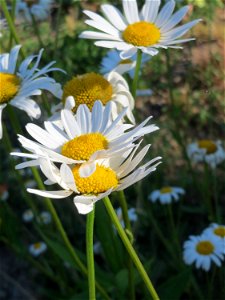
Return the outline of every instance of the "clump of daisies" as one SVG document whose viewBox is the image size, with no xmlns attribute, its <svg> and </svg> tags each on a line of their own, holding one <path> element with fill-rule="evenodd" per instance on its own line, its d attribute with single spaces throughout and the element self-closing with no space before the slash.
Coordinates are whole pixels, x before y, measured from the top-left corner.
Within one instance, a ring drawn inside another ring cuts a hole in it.
<svg viewBox="0 0 225 300">
<path fill-rule="evenodd" d="M 43 50 L 40 50 L 38 55 L 29 56 L 23 60 L 19 67 L 17 65 L 17 60 L 21 46 L 17 45 L 8 53 L 0 54 L 0 140 L 2 137 L 2 129 L 1 118 L 3 109 L 9 104 L 26 112 L 30 118 L 38 119 L 41 115 L 41 111 L 39 105 L 32 98 L 35 96 L 42 94 L 42 90 L 47 90 L 59 99 L 62 95 L 61 85 L 52 78 L 47 76 L 47 73 L 54 71 L 63 71 L 57 68 L 52 68 L 54 61 L 42 68 L 39 66 Z"/>
<path fill-rule="evenodd" d="M 42 191 L 34 189 L 28 189 L 29 192 L 42 196 L 46 196 L 52 198 L 64 198 L 74 194 L 74 203 L 80 214 L 86 214 L 92 211 L 94 203 L 115 191 L 123 190 L 129 186 L 135 183 L 154 171 L 159 163 L 161 158 L 157 157 L 142 165 L 138 166 L 141 162 L 147 153 L 150 145 L 146 145 L 143 149 L 139 151 L 140 143 L 136 143 L 141 137 L 158 129 L 158 127 L 152 124 L 147 125 L 151 117 L 148 118 L 136 127 L 120 122 L 123 117 L 126 113 L 126 108 L 113 121 L 112 114 L 112 105 L 110 101 L 105 107 L 100 101 L 96 101 L 91 112 L 86 105 L 80 105 L 74 115 L 71 110 L 64 108 L 61 112 L 61 121 L 63 126 L 63 130 L 57 127 L 49 121 L 44 123 L 45 129 L 31 123 L 26 126 L 27 131 L 36 141 L 31 140 L 19 135 L 19 140 L 23 147 L 32 153 L 11 153 L 23 157 L 31 158 L 31 160 L 18 165 L 17 168 L 21 168 L 38 165 L 47 179 L 44 184 L 51 185 L 57 183 L 61 188 L 61 190 L 55 191 Z"/>
<path fill-rule="evenodd" d="M 215 168 L 221 163 L 225 160 L 225 151 L 222 145 L 221 141 L 216 141 L 208 140 L 204 139 L 206 140 L 200 140 L 196 142 L 189 144 L 187 148 L 187 153 L 189 157 L 192 161 L 196 163 L 203 162 L 207 163 L 210 167 L 214 169 Z"/>
<path fill-rule="evenodd" d="M 148 199 L 149 200 L 154 203 L 158 201 L 159 202 L 162 204 L 169 204 L 173 202 L 171 201 L 179 201 L 181 197 L 181 196 L 185 194 L 185 190 L 184 189 L 180 187 L 165 186 L 158 190 L 155 190 L 149 194 Z"/>
<path fill-rule="evenodd" d="M 146 0 L 141 10 L 139 12 L 136 0 L 122 0 L 123 10 L 123 15 L 115 6 L 107 4 L 101 5 L 101 9 L 103 13 L 104 17 L 101 16 L 91 11 L 85 10 L 84 13 L 90 18 L 84 22 L 98 30 L 99 31 L 83 31 L 80 36 L 82 38 L 98 40 L 94 45 L 107 48 L 115 48 L 121 52 L 120 57 L 124 59 L 127 59 L 135 55 L 138 50 L 150 55 L 156 55 L 159 48 L 183 48 L 177 45 L 193 40 L 193 38 L 180 39 L 185 33 L 200 21 L 200 19 L 195 20 L 179 26 L 177 26 L 184 18 L 188 11 L 189 6 L 185 6 L 179 9 L 177 12 L 173 13 L 175 6 L 175 1 L 172 0 L 167 2 L 161 9 L 159 9 L 161 1 L 157 0 L 152 1 Z"/>
<path fill-rule="evenodd" d="M 205 271 L 209 271 L 213 262 L 220 268 L 224 259 L 225 251 L 225 225 L 220 225 L 213 223 L 209 227 L 205 229 L 201 235 L 197 236 L 190 236 L 188 240 L 184 242 L 183 248 L 184 248 L 183 252 L 183 256 L 184 262 L 188 265 L 195 264 L 196 268 L 200 268 Z"/>
</svg>

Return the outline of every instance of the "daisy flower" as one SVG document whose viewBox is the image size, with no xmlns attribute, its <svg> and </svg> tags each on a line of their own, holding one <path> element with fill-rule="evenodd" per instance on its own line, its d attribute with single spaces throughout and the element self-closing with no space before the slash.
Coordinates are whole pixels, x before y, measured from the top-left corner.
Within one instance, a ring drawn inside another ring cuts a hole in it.
<svg viewBox="0 0 225 300">
<path fill-rule="evenodd" d="M 54 0 L 17 0 L 16 3 L 16 15 L 19 17 L 25 17 L 26 20 L 31 21 L 31 14 L 38 20 L 42 21 L 48 18 L 53 1 Z"/>
<path fill-rule="evenodd" d="M 4 202 L 8 200 L 9 196 L 8 188 L 7 185 L 3 184 L 0 184 L 0 200 Z"/>
<path fill-rule="evenodd" d="M 3 31 L 7 28 L 7 24 L 6 19 L 0 19 L 0 37 L 1 39 L 3 35 Z"/>
<path fill-rule="evenodd" d="M 161 157 L 157 157 L 139 167 L 137 167 L 148 151 L 150 145 L 145 146 L 137 155 L 137 150 L 140 144 L 138 144 L 132 149 L 127 150 L 125 147 L 123 154 L 121 152 L 118 156 L 110 157 L 106 159 L 95 159 L 95 171 L 90 176 L 86 176 L 85 172 L 80 172 L 81 164 L 71 165 L 62 164 L 59 168 L 47 158 L 38 158 L 41 170 L 47 178 L 47 184 L 57 184 L 61 186 L 62 190 L 52 191 L 43 191 L 35 189 L 28 189 L 27 191 L 44 197 L 57 198 L 65 198 L 75 193 L 74 203 L 80 214 L 86 214 L 93 210 L 94 203 L 99 200 L 107 196 L 114 191 L 123 190 L 140 180 L 155 170 L 160 161 Z"/>
<path fill-rule="evenodd" d="M 115 119 L 124 107 L 128 107 L 127 112 L 127 117 L 134 125 L 135 121 L 132 111 L 134 108 L 134 100 L 129 90 L 129 87 L 126 81 L 121 75 L 116 72 L 111 72 L 103 76 L 99 74 L 91 72 L 93 73 L 88 73 L 74 77 L 64 85 L 63 89 L 63 93 L 62 100 L 65 103 L 68 96 L 73 96 L 75 101 L 75 105 L 73 111 L 75 112 L 80 104 L 86 104 L 90 110 L 91 110 L 96 100 L 100 100 L 104 106 L 110 101 L 112 101 L 113 109 L 113 118 Z"/>
<path fill-rule="evenodd" d="M 50 224 L 52 220 L 51 214 L 49 212 L 45 211 L 41 212 L 41 213 L 38 218 L 38 222 L 46 225 Z"/>
<path fill-rule="evenodd" d="M 185 190 L 179 187 L 173 187 L 167 186 L 160 189 L 161 190 L 156 190 L 151 193 L 148 197 L 149 200 L 154 203 L 155 202 L 158 200 L 161 204 L 169 204 L 173 201 L 172 200 L 178 201 L 180 199 L 181 195 L 185 194 Z"/>
<path fill-rule="evenodd" d="M 28 223 L 32 221 L 34 219 L 34 215 L 32 210 L 31 209 L 27 209 L 27 211 L 26 209 L 22 215 L 22 218 L 24 222 Z"/>
<path fill-rule="evenodd" d="M 136 211 L 136 209 L 135 208 L 132 208 L 128 209 L 128 216 L 130 221 L 132 222 L 136 222 L 138 218 Z M 125 225 L 123 219 L 122 210 L 123 209 L 119 208 L 115 210 L 117 211 L 116 212 L 122 226 L 125 227 Z"/>
<path fill-rule="evenodd" d="M 200 140 L 187 146 L 187 153 L 189 157 L 189 158 L 195 162 L 205 162 L 212 168 L 216 168 L 216 166 L 225 160 L 225 152 L 222 146 L 222 145 L 221 141 L 204 140 Z"/>
<path fill-rule="evenodd" d="M 222 241 L 217 237 L 211 235 L 203 234 L 200 236 L 190 236 L 188 242 L 187 240 L 184 244 L 183 258 L 185 263 L 188 265 L 195 263 L 196 268 L 201 268 L 206 271 L 210 271 L 209 270 L 211 266 L 211 262 L 214 262 L 217 266 L 221 267 L 221 262 L 223 259 L 223 252 L 224 250 Z"/>
<path fill-rule="evenodd" d="M 86 105 L 80 105 L 77 110 L 76 115 L 66 108 L 61 111 L 61 120 L 64 130 L 61 129 L 49 121 L 44 122 L 45 129 L 31 123 L 26 125 L 26 131 L 37 141 L 33 141 L 19 135 L 19 140 L 23 147 L 33 153 L 11 153 L 16 156 L 31 158 L 33 160 L 17 165 L 17 170 L 29 166 L 38 165 L 38 157 L 48 157 L 51 161 L 59 163 L 72 164 L 83 163 L 79 172 L 85 176 L 91 175 L 95 169 L 95 160 L 117 155 L 125 149 L 129 149 L 135 146 L 134 142 L 141 137 L 158 129 L 155 125 L 146 125 L 152 117 L 148 118 L 138 126 L 133 128 L 132 124 L 122 124 L 120 121 L 126 113 L 126 108 L 121 112 L 114 122 L 111 117 L 112 113 L 112 103 L 110 102 L 104 107 L 100 101 L 96 101 L 91 112 Z"/>
<path fill-rule="evenodd" d="M 129 59 L 124 59 L 126 60 L 121 59 L 119 51 L 115 50 L 110 50 L 103 58 L 101 64 L 100 72 L 103 74 L 108 73 L 112 71 L 116 72 L 120 74 L 128 73 L 131 78 L 135 77 L 134 76 L 137 56 L 135 55 Z M 150 56 L 145 54 L 142 57 L 140 72 L 143 67 L 144 64 L 152 58 Z"/>
<path fill-rule="evenodd" d="M 209 227 L 204 230 L 203 233 L 210 234 L 219 238 L 223 241 L 223 245 L 224 255 L 225 253 L 225 225 L 220 225 L 215 223 L 211 223 Z"/>
<path fill-rule="evenodd" d="M 32 256 L 37 257 L 43 253 L 47 250 L 47 245 L 43 242 L 36 242 L 38 243 L 34 243 L 30 245 L 28 251 L 29 249 L 29 251 Z"/>
<path fill-rule="evenodd" d="M 175 6 L 175 1 L 170 1 L 165 4 L 159 12 L 159 8 L 161 1 L 159 0 L 146 0 L 144 5 L 139 13 L 136 0 L 122 0 L 124 15 L 114 6 L 106 4 L 101 6 L 101 8 L 105 18 L 93 12 L 86 10 L 84 12 L 90 19 L 86 20 L 85 23 L 99 30 L 98 32 L 94 31 L 85 31 L 81 33 L 80 37 L 83 38 L 99 40 L 94 45 L 107 48 L 115 48 L 121 52 L 121 58 L 126 59 L 132 57 L 137 51 L 139 49 L 143 52 L 150 55 L 156 55 L 158 52 L 158 48 L 183 48 L 175 45 L 193 40 L 192 38 L 184 39 L 178 39 L 182 36 L 191 28 L 201 20 L 198 19 L 177 27 L 176 26 L 184 17 L 188 11 L 189 7 L 185 6 L 173 14 Z"/>
<path fill-rule="evenodd" d="M 40 109 L 37 103 L 32 100 L 31 97 L 42 94 L 42 89 L 49 91 L 55 96 L 60 98 L 62 94 L 61 85 L 55 82 L 55 80 L 45 75 L 49 72 L 56 71 L 63 71 L 56 68 L 50 68 L 56 62 L 52 62 L 45 66 L 44 68 L 40 69 L 39 65 L 43 50 L 40 50 L 39 55 L 33 55 L 28 57 L 22 62 L 17 71 L 17 59 L 21 46 L 19 45 L 13 48 L 10 53 L 0 54 L 0 140 L 2 137 L 2 129 L 1 120 L 2 110 L 9 104 L 25 111 L 29 117 L 36 119 L 40 117 L 41 113 Z M 34 65 L 29 68 L 30 64 Z"/>
</svg>

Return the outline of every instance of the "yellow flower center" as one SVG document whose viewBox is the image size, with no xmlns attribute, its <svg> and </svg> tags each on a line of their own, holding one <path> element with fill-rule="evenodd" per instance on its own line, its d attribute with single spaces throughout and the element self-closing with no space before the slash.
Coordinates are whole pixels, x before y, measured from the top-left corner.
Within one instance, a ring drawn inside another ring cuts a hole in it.
<svg viewBox="0 0 225 300">
<path fill-rule="evenodd" d="M 219 226 L 221 227 L 218 227 L 214 229 L 214 233 L 222 238 L 224 238 L 225 236 L 225 227 Z"/>
<path fill-rule="evenodd" d="M 103 150 L 108 148 L 108 142 L 104 136 L 100 133 L 89 133 L 77 137 L 72 140 L 69 141 L 62 146 L 61 153 L 65 156 L 71 158 L 75 160 L 89 160 L 89 159 L 93 153 L 99 150 Z"/>
<path fill-rule="evenodd" d="M 209 241 L 203 241 L 199 242 L 196 246 L 196 251 L 201 254 L 204 255 L 208 255 L 212 253 L 213 253 L 214 249 L 214 245 Z"/>
<path fill-rule="evenodd" d="M 131 64 L 132 62 L 132 60 L 130 59 L 123 59 L 125 60 L 121 60 L 118 64 L 118 65 L 127 64 Z"/>
<path fill-rule="evenodd" d="M 9 102 L 9 101 L 13 99 L 13 98 L 17 93 L 19 89 L 20 85 L 20 78 L 17 76 L 13 74 L 4 73 L 0 73 L 0 104 Z"/>
<path fill-rule="evenodd" d="M 96 100 L 100 100 L 104 105 L 112 99 L 113 90 L 112 86 L 104 77 L 99 74 L 95 73 L 86 73 L 86 74 L 75 77 L 71 80 L 66 83 L 63 89 L 63 101 L 65 104 L 65 101 L 68 96 L 72 96 L 75 98 L 76 106 L 73 110 L 75 112 L 77 108 L 80 104 L 86 104 L 90 110 L 91 110 Z"/>
<path fill-rule="evenodd" d="M 140 21 L 129 25 L 127 27 L 122 34 L 123 38 L 126 42 L 135 46 L 142 46 L 147 47 L 157 43 L 159 41 L 160 37 L 161 36 L 160 31 L 153 23 L 149 23 L 144 21 Z"/>
<path fill-rule="evenodd" d="M 198 141 L 198 144 L 199 148 L 203 148 L 206 149 L 206 154 L 211 154 L 216 152 L 217 151 L 217 147 L 215 143 L 213 141 L 209 140 L 202 140 Z"/>
<path fill-rule="evenodd" d="M 42 243 L 38 242 L 34 244 L 33 245 L 34 249 L 36 249 L 36 250 L 41 248 L 41 244 Z"/>
<path fill-rule="evenodd" d="M 162 194 L 171 193 L 172 192 L 172 188 L 170 187 L 164 187 L 160 189 L 160 193 Z"/>
<path fill-rule="evenodd" d="M 80 165 L 76 165 L 72 170 L 76 185 L 79 192 L 83 194 L 96 194 L 96 195 L 100 193 L 106 192 L 108 189 L 117 187 L 118 183 L 118 180 L 115 172 L 110 168 L 102 166 L 96 165 L 96 169 L 94 173 L 90 176 L 88 177 L 84 177 L 84 178 L 79 176 L 79 169 Z"/>
</svg>

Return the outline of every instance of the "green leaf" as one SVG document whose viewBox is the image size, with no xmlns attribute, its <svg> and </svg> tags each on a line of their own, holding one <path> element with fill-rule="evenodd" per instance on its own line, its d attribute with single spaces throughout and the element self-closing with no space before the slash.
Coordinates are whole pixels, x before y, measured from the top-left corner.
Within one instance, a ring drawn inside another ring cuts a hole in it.
<svg viewBox="0 0 225 300">
<path fill-rule="evenodd" d="M 178 300 L 182 297 L 181 296 L 189 282 L 191 275 L 191 271 L 190 269 L 186 269 L 179 274 L 171 278 L 160 286 L 159 286 L 157 290 L 159 295 L 160 300 Z"/>
</svg>

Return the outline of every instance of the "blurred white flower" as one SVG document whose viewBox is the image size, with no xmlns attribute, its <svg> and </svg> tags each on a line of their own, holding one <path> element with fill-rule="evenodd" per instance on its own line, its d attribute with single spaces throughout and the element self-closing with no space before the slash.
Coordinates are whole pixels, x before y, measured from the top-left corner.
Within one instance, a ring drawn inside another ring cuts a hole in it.
<svg viewBox="0 0 225 300">
<path fill-rule="evenodd" d="M 137 57 L 136 54 L 132 57 L 130 59 L 122 60 L 120 56 L 120 52 L 116 50 L 110 50 L 103 58 L 101 62 L 101 66 L 100 71 L 103 74 L 110 73 L 108 72 L 114 71 L 120 74 L 128 73 L 131 78 L 135 77 L 134 76 L 135 69 L 136 65 L 136 61 Z M 140 72 L 143 67 L 145 63 L 151 59 L 152 58 L 148 55 L 144 54 L 142 57 L 142 61 L 140 70 Z"/>
<path fill-rule="evenodd" d="M 136 209 L 135 208 L 131 208 L 129 209 L 128 210 L 128 217 L 131 222 L 136 222 L 138 218 L 136 211 Z M 116 209 L 116 212 L 122 226 L 125 227 L 125 226 L 122 213 L 122 209 L 119 207 L 120 208 Z"/>
<path fill-rule="evenodd" d="M 4 37 L 3 36 L 3 33 L 4 31 L 7 27 L 7 23 L 6 19 L 0 19 L 0 38 Z"/>
<path fill-rule="evenodd" d="M 97 242 L 95 242 L 93 246 L 93 250 L 95 254 L 101 254 L 102 250 L 101 244 L 98 240 Z"/>
<path fill-rule="evenodd" d="M 224 253 L 225 255 L 225 225 L 220 225 L 215 223 L 211 223 L 209 227 L 204 230 L 203 233 L 207 234 L 211 234 L 221 239 L 223 243 L 223 247 Z"/>
<path fill-rule="evenodd" d="M 196 142 L 188 145 L 187 149 L 187 153 L 190 159 L 194 162 L 205 162 L 212 168 L 216 168 L 216 166 L 225 160 L 225 152 L 222 146 L 222 145 L 221 141 L 204 140 L 200 140 Z"/>
<path fill-rule="evenodd" d="M 8 200 L 9 196 L 8 188 L 7 185 L 3 184 L 0 184 L 0 200 L 4 202 Z"/>
<path fill-rule="evenodd" d="M 34 243 L 29 246 L 29 251 L 32 256 L 37 257 L 43 253 L 47 250 L 47 245 L 43 242 L 36 242 L 38 243 Z"/>
<path fill-rule="evenodd" d="M 31 179 L 25 182 L 25 187 L 28 188 L 32 188 L 37 187 L 37 182 L 34 180 Z"/>
<path fill-rule="evenodd" d="M 176 25 L 181 22 L 187 13 L 190 6 L 184 6 L 175 13 L 173 14 L 175 6 L 175 1 L 171 0 L 164 5 L 159 12 L 160 0 L 146 0 L 145 3 L 140 12 L 139 12 L 136 0 L 122 0 L 124 15 L 124 17 L 117 8 L 112 5 L 105 4 L 101 6 L 105 18 L 91 11 L 85 10 L 84 13 L 90 18 L 84 22 L 100 31 L 83 31 L 80 36 L 82 38 L 98 40 L 94 45 L 107 48 L 115 48 L 121 52 L 121 58 L 126 59 L 131 57 L 140 49 L 141 51 L 150 55 L 156 55 L 159 48 L 183 48 L 176 45 L 193 40 L 192 38 L 184 39 L 178 39 L 201 20 L 198 19 L 177 27 Z"/>
<path fill-rule="evenodd" d="M 16 15 L 18 18 L 23 17 L 28 21 L 32 21 L 31 14 L 38 20 L 42 21 L 48 18 L 49 16 L 51 7 L 54 1 L 52 0 L 17 0 L 16 3 Z"/>
<path fill-rule="evenodd" d="M 22 215 L 22 217 L 23 221 L 27 223 L 31 222 L 34 218 L 34 215 L 32 210 L 30 209 L 28 209 L 24 211 Z"/>
<path fill-rule="evenodd" d="M 185 194 L 185 190 L 179 187 L 173 187 L 167 186 L 160 189 L 161 190 L 156 190 L 151 193 L 148 197 L 148 200 L 152 201 L 153 203 L 157 201 L 157 200 L 162 204 L 169 204 L 173 201 L 172 200 L 178 201 L 180 199 L 181 195 Z"/>
<path fill-rule="evenodd" d="M 140 89 L 142 90 L 138 89 L 136 93 L 137 96 L 151 96 L 153 93 L 154 92 L 150 89 Z"/>
<path fill-rule="evenodd" d="M 224 247 L 223 242 L 219 238 L 212 235 L 207 234 L 203 234 L 200 236 L 190 236 L 188 241 L 185 242 L 184 245 L 183 257 L 184 261 L 187 265 L 190 265 L 195 263 L 196 268 L 201 268 L 206 271 L 210 271 L 209 270 L 213 261 L 217 266 L 221 267 L 221 262 L 224 258 L 223 255 L 224 251 Z"/>
<path fill-rule="evenodd" d="M 17 45 L 8 53 L 0 54 L 0 140 L 2 137 L 2 130 L 1 117 L 3 109 L 9 104 L 25 111 L 29 117 L 37 119 L 41 114 L 40 108 L 36 102 L 31 99 L 34 96 L 42 94 L 42 89 L 49 91 L 55 96 L 60 98 L 62 94 L 61 85 L 55 82 L 55 80 L 50 77 L 46 76 L 47 73 L 62 70 L 50 67 L 56 62 L 53 61 L 41 69 L 39 66 L 43 50 L 40 50 L 38 55 L 28 56 L 20 65 L 17 70 L 17 62 L 19 51 L 22 46 Z M 32 63 L 32 67 L 29 67 Z"/>
<path fill-rule="evenodd" d="M 51 214 L 49 212 L 45 211 L 43 211 L 38 217 L 38 222 L 46 225 L 50 224 L 52 220 Z"/>
</svg>

